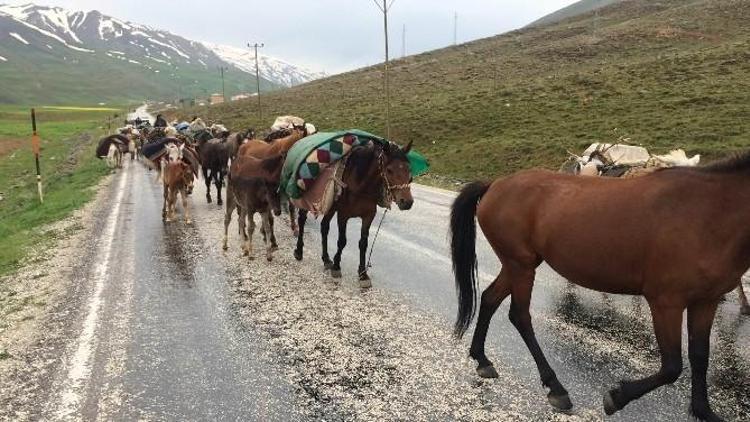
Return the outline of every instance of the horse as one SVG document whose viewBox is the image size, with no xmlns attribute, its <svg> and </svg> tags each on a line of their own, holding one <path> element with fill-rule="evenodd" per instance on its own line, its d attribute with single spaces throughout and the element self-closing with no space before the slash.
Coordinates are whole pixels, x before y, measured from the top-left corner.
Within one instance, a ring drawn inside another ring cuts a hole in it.
<svg viewBox="0 0 750 422">
<path fill-rule="evenodd" d="M 361 233 L 359 244 L 359 259 L 358 276 L 362 287 L 370 287 L 370 280 L 365 261 L 370 227 L 376 214 L 378 204 L 384 199 L 389 206 L 391 202 L 395 202 L 400 210 L 409 210 L 414 202 L 410 188 L 412 178 L 407 154 L 411 150 L 412 142 L 402 149 L 397 145 L 389 142 L 384 144 L 374 142 L 372 145 L 356 147 L 351 150 L 342 178 L 344 187 L 340 196 L 321 220 L 322 258 L 324 268 L 331 271 L 331 277 L 341 278 L 340 260 L 347 242 L 346 229 L 348 220 L 357 217 L 362 219 Z M 300 209 L 298 222 L 299 230 L 294 257 L 302 261 L 304 245 L 303 239 L 308 210 Z M 339 233 L 336 254 L 331 262 L 328 251 L 328 237 L 331 219 L 336 215 Z"/>
<path fill-rule="evenodd" d="M 107 164 L 111 168 L 122 168 L 122 153 L 120 149 L 115 143 L 109 144 L 108 153 L 106 157 Z"/>
<path fill-rule="evenodd" d="M 661 386 L 676 382 L 682 371 L 681 341 L 683 312 L 687 309 L 688 349 L 692 375 L 691 414 L 699 420 L 719 421 L 708 400 L 706 382 L 711 328 L 718 304 L 723 295 L 737 287 L 750 264 L 750 228 L 747 224 L 750 213 L 750 152 L 703 167 L 676 167 L 662 169 L 644 176 L 627 180 L 572 176 L 540 170 L 525 171 L 493 182 L 475 182 L 463 188 L 452 206 L 450 227 L 452 260 L 459 301 L 455 331 L 458 338 L 464 334 L 474 317 L 476 305 L 476 220 L 502 264 L 500 274 L 481 295 L 478 318 L 469 355 L 478 362 L 477 372 L 482 377 L 491 378 L 499 376 L 485 353 L 484 343 L 491 317 L 505 298 L 511 296 L 509 318 L 526 344 L 538 367 L 543 385 L 550 389 L 548 400 L 557 409 L 567 410 L 572 407 L 569 395 L 546 360 L 534 334 L 529 309 L 536 268 L 544 261 L 565 278 L 581 286 L 601 292 L 644 296 L 650 308 L 656 337 L 661 355 L 661 367 L 657 373 L 642 379 L 622 382 L 604 394 L 604 410 L 609 415 L 621 410 L 630 402 Z M 595 206 L 580 206 L 591 202 L 591 198 L 597 198 Z"/>
<path fill-rule="evenodd" d="M 267 244 L 266 257 L 268 261 L 272 261 L 272 254 L 278 247 L 271 222 L 271 212 L 278 216 L 281 212 L 280 208 L 279 183 L 284 157 L 280 155 L 275 157 L 266 159 L 259 159 L 248 156 L 241 156 L 233 161 L 230 169 L 227 187 L 227 202 L 224 223 L 224 230 L 223 249 L 228 250 L 228 229 L 233 211 L 238 209 L 240 232 L 244 236 L 243 254 L 252 258 L 252 239 L 255 227 L 253 217 L 256 212 L 261 214 L 262 220 L 263 241 Z M 249 222 L 249 230 L 246 235 L 245 221 Z"/>
<path fill-rule="evenodd" d="M 221 192 L 224 178 L 228 171 L 228 163 L 230 159 L 235 157 L 240 144 L 245 140 L 248 134 L 253 132 L 251 128 L 250 131 L 232 134 L 229 132 L 223 132 L 223 138 L 213 139 L 208 139 L 205 135 L 198 138 L 198 142 L 197 149 L 200 156 L 200 160 L 204 178 L 206 185 L 206 198 L 208 203 L 212 202 L 210 191 L 211 180 L 213 181 L 217 191 L 217 205 L 222 206 L 223 202 Z"/>
<path fill-rule="evenodd" d="M 182 205 L 186 224 L 191 224 L 190 212 L 189 212 L 187 196 L 192 193 L 194 181 L 194 173 L 190 164 L 180 159 L 168 162 L 165 166 L 163 174 L 163 202 L 162 217 L 164 222 L 169 222 L 174 220 L 177 197 L 178 192 L 182 199 Z"/>
<path fill-rule="evenodd" d="M 306 127 L 302 126 L 294 126 L 288 136 L 268 142 L 257 139 L 251 139 L 240 146 L 236 156 L 250 156 L 258 158 L 267 158 L 280 155 L 285 155 L 292 147 L 295 143 L 308 135 Z M 298 235 L 298 227 L 296 222 L 294 206 L 288 202 L 288 207 L 290 218 L 290 228 L 295 235 Z"/>
</svg>

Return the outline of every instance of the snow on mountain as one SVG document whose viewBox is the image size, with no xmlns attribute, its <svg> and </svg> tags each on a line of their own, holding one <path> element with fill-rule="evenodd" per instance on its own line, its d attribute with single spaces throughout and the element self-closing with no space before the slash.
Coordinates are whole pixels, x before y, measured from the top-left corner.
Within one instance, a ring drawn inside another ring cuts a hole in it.
<svg viewBox="0 0 750 422">
<path fill-rule="evenodd" d="M 108 60 L 127 60 L 132 64 L 138 64 L 154 72 L 148 63 L 171 66 L 175 72 L 181 67 L 194 66 L 212 70 L 219 66 L 231 66 L 255 76 L 254 56 L 247 55 L 247 51 L 239 48 L 192 41 L 171 33 L 104 15 L 97 11 L 71 11 L 58 7 L 49 7 L 26 4 L 22 5 L 0 5 L 0 41 L 6 33 L 28 48 L 43 48 L 46 52 L 56 51 L 53 47 L 60 44 L 68 49 L 91 54 L 102 55 Z M 259 59 L 260 73 L 262 78 L 278 86 L 291 86 L 326 76 L 275 58 L 263 55 Z M 12 51 L 2 50 L 4 55 L 13 59 Z"/>
<path fill-rule="evenodd" d="M 289 87 L 327 76 L 321 72 L 316 72 L 297 66 L 276 58 L 260 54 L 259 53 L 258 58 L 259 74 L 266 79 L 275 81 Z M 255 73 L 255 59 L 254 52 L 247 49 L 205 42 L 203 44 L 225 61 L 230 63 L 241 70 L 253 74 Z"/>
</svg>

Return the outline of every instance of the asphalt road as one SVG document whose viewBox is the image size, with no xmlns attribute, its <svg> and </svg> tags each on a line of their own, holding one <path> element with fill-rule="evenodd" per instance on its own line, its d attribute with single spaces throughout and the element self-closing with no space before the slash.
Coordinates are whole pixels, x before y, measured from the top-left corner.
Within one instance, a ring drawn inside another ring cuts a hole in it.
<svg viewBox="0 0 750 422">
<path fill-rule="evenodd" d="M 659 366 L 647 306 L 640 298 L 607 296 L 573 287 L 543 265 L 538 272 L 532 308 L 538 339 L 563 384 L 569 389 L 575 408 L 571 415 L 556 414 L 547 404 L 533 361 L 507 317 L 508 302 L 497 312 L 488 336 L 488 356 L 495 362 L 500 379 L 479 380 L 467 355 L 469 338 L 457 343 L 449 337 L 456 304 L 447 245 L 447 220 L 452 193 L 414 186 L 415 206 L 408 212 L 389 212 L 373 254 L 373 289 L 362 291 L 356 282 L 358 223 L 350 224 L 349 243 L 342 263 L 344 278 L 335 282 L 322 271 L 317 223 L 308 223 L 306 259 L 300 264 L 290 256 L 294 244 L 283 216 L 276 225 L 281 248 L 271 264 L 261 258 L 262 240 L 255 238 L 257 260 L 241 256 L 234 222 L 229 252 L 221 251 L 223 208 L 205 202 L 203 180 L 197 182 L 191 201 L 194 225 L 161 222 L 161 184 L 140 163 L 128 161 L 108 188 L 109 208 L 102 210 L 96 240 L 83 252 L 81 304 L 70 316 L 71 339 L 56 370 L 41 416 L 54 420 L 503 420 L 603 420 L 602 393 L 621 379 L 645 376 Z M 713 339 L 709 392 L 716 410 L 730 420 L 750 420 L 750 319 L 740 316 L 734 294 L 720 308 Z M 686 421 L 690 377 L 687 369 L 678 383 L 650 394 L 607 420 L 618 421 Z M 498 263 L 485 241 L 478 241 L 483 285 L 498 272 Z M 334 246 L 337 231 L 333 225 L 330 242 Z"/>
</svg>

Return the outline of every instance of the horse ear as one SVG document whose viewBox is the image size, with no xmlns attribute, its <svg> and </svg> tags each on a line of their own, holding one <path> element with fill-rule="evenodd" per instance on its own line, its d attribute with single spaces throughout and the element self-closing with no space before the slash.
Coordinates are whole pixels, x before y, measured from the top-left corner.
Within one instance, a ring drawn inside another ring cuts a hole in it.
<svg viewBox="0 0 750 422">
<path fill-rule="evenodd" d="M 405 154 L 408 154 L 411 150 L 413 142 L 413 140 L 410 140 L 407 144 L 402 150 Z"/>
</svg>

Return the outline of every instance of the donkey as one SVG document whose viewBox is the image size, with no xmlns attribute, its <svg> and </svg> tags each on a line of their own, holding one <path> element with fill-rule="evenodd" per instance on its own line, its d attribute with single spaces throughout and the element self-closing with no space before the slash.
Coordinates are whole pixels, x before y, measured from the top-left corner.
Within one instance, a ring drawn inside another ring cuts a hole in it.
<svg viewBox="0 0 750 422">
<path fill-rule="evenodd" d="M 194 182 L 194 174 L 190 164 L 180 159 L 175 161 L 168 162 L 165 167 L 163 175 L 163 202 L 162 217 L 165 222 L 169 222 L 174 220 L 177 197 L 178 192 L 182 199 L 182 205 L 186 224 L 191 224 L 190 212 L 189 212 L 187 196 L 192 193 Z"/>
<path fill-rule="evenodd" d="M 283 155 L 267 159 L 259 159 L 252 157 L 238 157 L 232 164 L 230 169 L 227 187 L 227 200 L 224 224 L 224 232 L 223 249 L 228 250 L 228 229 L 234 209 L 238 209 L 240 232 L 244 236 L 243 254 L 252 258 L 252 239 L 255 227 L 253 217 L 255 213 L 261 213 L 264 242 L 267 244 L 266 257 L 268 261 L 272 261 L 272 254 L 278 247 L 271 222 L 271 212 L 278 216 L 281 212 L 280 208 L 279 183 L 284 159 Z M 249 231 L 244 230 L 246 220 L 249 225 Z"/>
<path fill-rule="evenodd" d="M 412 142 L 402 149 L 397 145 L 389 142 L 385 144 L 375 143 L 373 145 L 356 147 L 351 151 L 342 177 L 344 186 L 343 192 L 331 209 L 321 220 L 322 258 L 325 270 L 331 270 L 331 277 L 341 278 L 341 269 L 340 265 L 342 253 L 347 243 L 346 230 L 348 219 L 360 217 L 362 222 L 359 244 L 359 262 L 358 273 L 361 287 L 367 288 L 371 286 L 366 264 L 366 255 L 368 244 L 369 230 L 376 214 L 378 204 L 384 199 L 389 207 L 391 202 L 395 202 L 400 210 L 410 210 L 414 202 L 410 188 L 412 178 L 407 154 L 411 150 Z M 294 257 L 302 261 L 304 244 L 303 237 L 308 210 L 300 209 L 299 216 L 299 232 Z M 328 251 L 328 237 L 331 219 L 336 215 L 339 233 L 336 253 L 331 261 Z"/>
<path fill-rule="evenodd" d="M 568 393 L 547 361 L 536 339 L 531 321 L 530 304 L 536 269 L 544 260 L 563 277 L 583 287 L 608 293 L 644 296 L 650 307 L 656 337 L 661 354 L 661 367 L 656 373 L 639 380 L 623 381 L 604 394 L 604 412 L 610 415 L 624 408 L 627 404 L 664 385 L 674 383 L 682 372 L 682 315 L 687 309 L 688 350 L 692 380 L 690 414 L 702 421 L 722 421 L 712 409 L 708 400 L 706 376 L 709 362 L 711 330 L 718 304 L 722 297 L 740 284 L 742 275 L 750 268 L 750 226 L 750 153 L 704 167 L 678 167 L 663 169 L 638 178 L 616 179 L 571 176 L 538 170 L 525 171 L 493 182 L 477 182 L 467 185 L 456 198 L 451 213 L 451 247 L 459 307 L 455 329 L 458 336 L 464 335 L 475 315 L 477 274 L 475 217 L 502 265 L 499 275 L 482 294 L 470 355 L 478 362 L 477 372 L 481 377 L 492 378 L 499 376 L 485 353 L 485 339 L 492 316 L 506 297 L 511 295 L 509 318 L 526 344 L 537 365 L 543 385 L 549 389 L 548 400 L 552 406 L 565 411 L 573 407 Z M 598 198 L 596 207 L 580 207 L 591 198 Z"/>
</svg>

